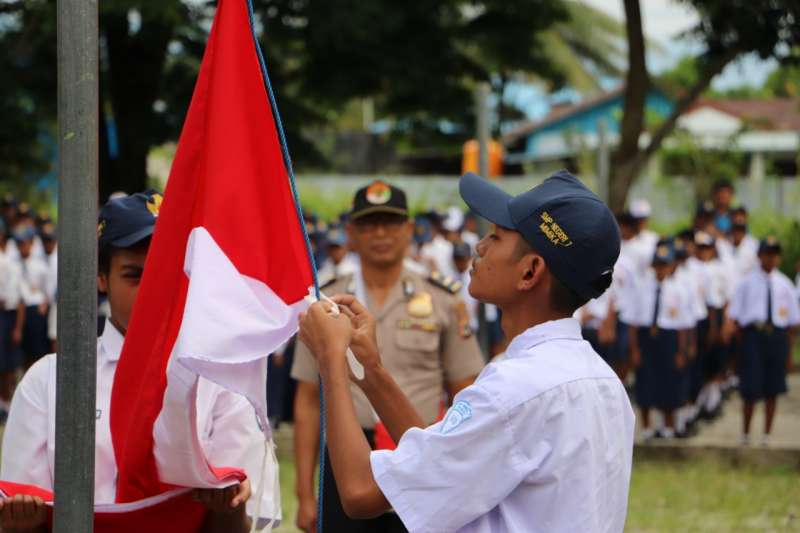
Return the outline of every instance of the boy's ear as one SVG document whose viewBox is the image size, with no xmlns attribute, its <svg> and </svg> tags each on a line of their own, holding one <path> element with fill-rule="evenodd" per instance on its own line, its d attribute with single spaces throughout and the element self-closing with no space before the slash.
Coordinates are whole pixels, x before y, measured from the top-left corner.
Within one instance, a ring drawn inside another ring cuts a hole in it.
<svg viewBox="0 0 800 533">
<path fill-rule="evenodd" d="M 98 288 L 99 292 L 104 293 L 102 294 L 107 294 L 108 290 L 108 278 L 106 273 L 102 272 L 98 274 L 97 279 Z"/>
</svg>

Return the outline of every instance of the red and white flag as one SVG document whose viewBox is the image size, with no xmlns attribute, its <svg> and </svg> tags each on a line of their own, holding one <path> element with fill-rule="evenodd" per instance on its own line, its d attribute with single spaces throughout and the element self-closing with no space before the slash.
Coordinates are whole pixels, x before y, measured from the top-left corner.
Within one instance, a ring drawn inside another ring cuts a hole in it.
<svg viewBox="0 0 800 533">
<path fill-rule="evenodd" d="M 162 500 L 177 487 L 222 487 L 245 478 L 241 464 L 210 464 L 202 449 L 196 411 L 196 395 L 199 376 L 246 397 L 254 407 L 255 415 L 267 438 L 269 431 L 266 410 L 266 369 L 268 356 L 297 331 L 297 314 L 306 307 L 304 299 L 313 283 L 312 269 L 280 141 L 250 19 L 248 0 L 220 0 L 156 225 L 134 311 L 126 335 L 113 386 L 110 419 L 113 444 L 118 471 L 117 502 L 123 510 L 166 504 Z M 202 509 L 184 497 L 182 519 L 171 523 L 171 530 L 192 531 L 191 524 L 202 519 Z M 24 491 L 19 485 L 0 485 L 7 495 Z"/>
</svg>

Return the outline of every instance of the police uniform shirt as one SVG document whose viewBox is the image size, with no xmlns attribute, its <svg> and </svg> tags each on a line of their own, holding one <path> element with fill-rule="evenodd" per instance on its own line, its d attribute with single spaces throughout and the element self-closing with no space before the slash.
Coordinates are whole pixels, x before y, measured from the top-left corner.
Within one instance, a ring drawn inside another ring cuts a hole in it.
<svg viewBox="0 0 800 533">
<path fill-rule="evenodd" d="M 56 389 L 56 354 L 50 354 L 37 361 L 27 372 L 15 391 L 3 439 L 0 478 L 13 482 L 36 485 L 49 490 L 53 488 L 54 473 Z M 260 469 L 264 451 L 264 437 L 258 427 L 252 408 L 247 400 L 200 377 L 197 409 L 203 446 L 212 464 L 242 466 L 251 482 L 253 494 L 247 504 L 247 512 L 252 516 L 255 511 L 257 489 L 262 478 Z M 98 340 L 95 455 L 95 502 L 100 504 L 115 502 L 117 472 L 109 422 L 111 395 L 114 376 L 123 345 L 124 338 L 108 320 L 102 335 Z M 260 512 L 262 518 L 269 519 L 279 516 L 280 510 L 274 503 L 274 489 L 278 465 L 268 459 L 264 473 L 266 484 Z"/>
<path fill-rule="evenodd" d="M 622 532 L 625 520 L 632 459 L 634 415 L 623 385 L 611 369 L 582 338 L 579 321 L 571 318 L 542 323 L 527 330 L 512 340 L 503 359 L 489 364 L 474 383 L 460 392 L 443 420 L 425 429 L 412 428 L 403 435 L 396 450 L 371 452 L 371 467 L 376 482 L 409 531 L 513 532 L 542 533 L 569 531 Z"/>
<path fill-rule="evenodd" d="M 391 289 L 383 306 L 377 310 L 368 298 L 364 303 L 376 319 L 378 347 L 383 364 L 426 423 L 432 423 L 439 415 L 445 384 L 477 375 L 485 365 L 475 338 L 469 327 L 469 319 L 464 305 L 451 290 L 447 290 L 408 270 L 404 270 L 397 284 Z M 291 372 L 292 378 L 309 383 L 318 383 L 318 368 L 314 357 L 303 343 L 298 343 Z M 359 424 L 366 429 L 372 429 L 376 422 L 374 413 L 366 397 L 355 384 L 350 384 Z M 325 288 L 324 294 L 355 293 L 355 279 L 348 275 Z"/>
<path fill-rule="evenodd" d="M 767 285 L 771 287 L 771 318 L 773 326 L 781 328 L 791 327 L 800 324 L 800 307 L 795 290 L 789 278 L 776 269 L 768 274 L 761 268 L 755 268 L 740 283 L 735 291 L 728 308 L 728 316 L 738 323 L 740 327 L 745 327 L 755 324 L 764 324 L 767 319 Z"/>
<path fill-rule="evenodd" d="M 21 281 L 20 279 L 21 296 L 25 306 L 34 306 L 39 305 L 48 301 L 46 291 L 48 284 L 48 268 L 47 263 L 42 260 L 32 255 L 24 260 L 20 259 Z"/>
<path fill-rule="evenodd" d="M 659 329 L 678 330 L 689 329 L 696 323 L 693 303 L 689 301 L 689 294 L 684 288 L 684 283 L 681 279 L 671 275 L 661 283 L 658 311 L 655 324 Z M 654 271 L 650 269 L 641 282 L 639 294 L 636 305 L 636 312 L 632 314 L 633 320 L 630 324 L 635 326 L 648 327 L 653 325 L 653 318 L 655 313 L 656 297 L 658 282 Z"/>
</svg>

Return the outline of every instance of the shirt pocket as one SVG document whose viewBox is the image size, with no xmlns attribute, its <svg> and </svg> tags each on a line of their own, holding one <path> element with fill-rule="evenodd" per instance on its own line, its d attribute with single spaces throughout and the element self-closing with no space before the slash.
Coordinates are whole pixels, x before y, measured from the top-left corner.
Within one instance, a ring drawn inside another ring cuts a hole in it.
<svg viewBox="0 0 800 533">
<path fill-rule="evenodd" d="M 395 343 L 398 348 L 402 350 L 420 352 L 434 352 L 438 351 L 440 343 L 440 336 L 438 331 L 423 331 L 411 329 L 397 329 L 395 332 Z"/>
</svg>

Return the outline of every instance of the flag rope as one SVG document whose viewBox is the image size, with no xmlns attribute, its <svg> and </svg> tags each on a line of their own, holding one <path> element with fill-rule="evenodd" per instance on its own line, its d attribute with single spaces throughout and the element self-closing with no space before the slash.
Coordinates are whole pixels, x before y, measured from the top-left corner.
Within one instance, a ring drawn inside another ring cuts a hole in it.
<svg viewBox="0 0 800 533">
<path fill-rule="evenodd" d="M 313 282 L 316 298 L 320 300 L 321 292 L 319 286 L 317 266 L 314 257 L 309 236 L 305 226 L 296 185 L 295 177 L 282 123 L 262 51 L 256 33 L 254 21 L 254 13 L 252 0 L 247 0 L 248 13 L 252 35 L 269 99 L 279 138 L 297 215 L 305 241 L 307 253 L 312 269 Z M 319 391 L 320 399 L 319 475 L 317 519 L 317 532 L 322 533 L 323 498 L 324 490 L 325 450 L 325 405 L 323 388 L 320 381 Z"/>
</svg>

